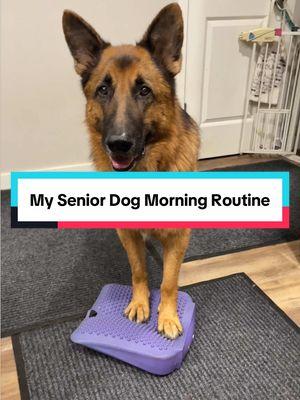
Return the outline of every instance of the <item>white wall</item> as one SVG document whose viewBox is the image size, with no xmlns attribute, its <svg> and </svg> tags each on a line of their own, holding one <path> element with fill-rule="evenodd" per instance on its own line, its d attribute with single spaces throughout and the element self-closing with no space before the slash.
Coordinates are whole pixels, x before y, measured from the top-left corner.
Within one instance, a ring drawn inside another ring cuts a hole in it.
<svg viewBox="0 0 300 400">
<path fill-rule="evenodd" d="M 296 25 L 300 26 L 300 0 L 288 0 L 287 5 L 288 5 L 288 9 L 293 20 Z M 298 150 L 300 150 L 300 142 L 299 140 L 298 146 Z M 298 86 L 299 88 L 299 85 Z"/>
<path fill-rule="evenodd" d="M 296 24 L 300 24 L 300 1 L 298 0 L 287 0 L 286 5 L 288 11 Z"/>
<path fill-rule="evenodd" d="M 165 0 L 85 0 L 1 0 L 1 7 L 1 143 L 0 157 L 2 177 L 7 178 L 11 170 L 22 170 L 56 168 L 65 168 L 69 165 L 77 169 L 89 168 L 89 154 L 88 137 L 84 123 L 84 100 L 80 85 L 80 80 L 73 69 L 73 61 L 64 39 L 61 23 L 63 9 L 72 9 L 89 21 L 103 37 L 115 44 L 124 43 L 133 43 L 140 38 L 157 12 L 171 1 Z M 8 182 L 3 182 L 5 187 Z"/>
<path fill-rule="evenodd" d="M 300 1 L 298 0 L 295 5 L 294 14 L 294 21 L 299 27 L 300 23 Z"/>
</svg>

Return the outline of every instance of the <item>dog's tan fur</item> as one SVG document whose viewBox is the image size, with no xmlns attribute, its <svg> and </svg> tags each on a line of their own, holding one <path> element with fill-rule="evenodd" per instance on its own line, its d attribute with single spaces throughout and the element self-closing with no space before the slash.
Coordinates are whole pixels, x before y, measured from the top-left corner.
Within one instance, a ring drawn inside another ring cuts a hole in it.
<svg viewBox="0 0 300 400">
<path fill-rule="evenodd" d="M 88 127 L 92 152 L 92 156 L 96 169 L 102 171 L 112 171 L 111 161 L 99 137 L 98 121 L 104 116 L 101 104 L 94 97 L 95 88 L 108 72 L 119 85 L 119 89 L 116 93 L 118 104 L 118 113 L 117 118 L 121 119 L 125 109 L 125 102 L 132 83 L 141 72 L 152 88 L 157 101 L 149 107 L 144 119 L 155 120 L 157 128 L 155 140 L 146 145 L 144 156 L 136 164 L 134 170 L 139 171 L 196 171 L 199 142 L 198 127 L 182 110 L 168 83 L 153 60 L 149 51 L 141 46 L 122 45 L 124 46 L 107 46 L 102 52 L 100 61 L 95 67 L 84 89 L 87 101 L 86 108 L 86 122 Z M 164 255 L 163 259 L 164 263 L 163 280 L 161 286 L 161 300 L 159 308 L 158 331 L 170 338 L 176 338 L 182 331 L 182 327 L 177 315 L 177 295 L 179 270 L 188 244 L 190 233 L 189 229 L 176 230 L 172 229 L 158 230 L 153 229 L 145 232 L 160 240 L 163 246 Z M 125 312 L 129 319 L 139 322 L 146 321 L 149 317 L 149 294 L 145 256 L 145 244 L 143 238 L 143 230 L 118 230 L 118 234 L 123 245 L 127 252 L 132 272 L 133 297 Z M 169 64 L 168 68 L 175 75 L 180 69 L 181 60 L 167 60 Z M 178 23 L 182 23 L 181 11 L 177 4 L 168 5 L 170 11 L 177 17 Z M 132 61 L 127 67 L 120 66 L 119 59 L 128 55 Z M 79 75 L 85 69 L 84 64 L 76 62 L 75 67 Z M 68 23 L 66 18 L 63 25 Z"/>
</svg>

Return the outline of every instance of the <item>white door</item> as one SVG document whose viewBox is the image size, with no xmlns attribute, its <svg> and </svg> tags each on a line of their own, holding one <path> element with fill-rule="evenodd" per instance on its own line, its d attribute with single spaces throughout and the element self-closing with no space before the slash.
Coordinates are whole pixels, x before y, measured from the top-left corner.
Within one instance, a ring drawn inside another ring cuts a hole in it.
<svg viewBox="0 0 300 400">
<path fill-rule="evenodd" d="M 248 74 L 248 69 L 252 47 L 238 40 L 240 32 L 245 31 L 258 26 L 262 26 L 266 21 L 269 12 L 270 0 L 189 0 L 188 9 L 188 28 L 186 74 L 185 101 L 187 110 L 200 126 L 201 134 L 201 143 L 200 158 L 216 157 L 238 153 L 242 126 L 242 121 Z"/>
</svg>

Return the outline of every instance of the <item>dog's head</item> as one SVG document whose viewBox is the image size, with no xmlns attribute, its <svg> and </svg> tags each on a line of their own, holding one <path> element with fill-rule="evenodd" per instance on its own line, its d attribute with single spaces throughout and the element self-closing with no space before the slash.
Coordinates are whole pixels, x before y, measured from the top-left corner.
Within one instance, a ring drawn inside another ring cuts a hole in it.
<svg viewBox="0 0 300 400">
<path fill-rule="evenodd" d="M 66 40 L 74 59 L 76 72 L 81 76 L 83 90 L 87 99 L 86 118 L 90 131 L 99 137 L 99 146 L 103 146 L 115 170 L 131 170 L 143 155 L 148 144 L 162 139 L 168 130 L 167 124 L 173 119 L 175 96 L 175 90 L 174 77 L 181 69 L 181 51 L 183 39 L 183 22 L 181 10 L 177 3 L 173 3 L 164 8 L 152 22 L 141 40 L 136 46 L 130 45 L 112 46 L 101 38 L 93 28 L 78 15 L 70 11 L 65 11 L 63 17 L 63 27 Z"/>
</svg>

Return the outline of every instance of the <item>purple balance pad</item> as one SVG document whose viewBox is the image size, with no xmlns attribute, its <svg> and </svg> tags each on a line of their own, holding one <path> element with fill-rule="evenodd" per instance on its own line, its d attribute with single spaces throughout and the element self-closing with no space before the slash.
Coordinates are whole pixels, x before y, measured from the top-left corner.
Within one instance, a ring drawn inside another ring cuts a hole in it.
<svg viewBox="0 0 300 400">
<path fill-rule="evenodd" d="M 165 375 L 180 367 L 192 342 L 195 322 L 195 305 L 189 295 L 184 292 L 178 292 L 178 314 L 184 330 L 183 334 L 175 340 L 167 339 L 157 332 L 157 310 L 160 299 L 160 293 L 158 289 L 152 290 L 150 296 L 151 315 L 149 321 L 138 324 L 129 320 L 123 314 L 126 307 L 131 300 L 132 288 L 124 285 L 110 284 L 103 287 L 95 303 L 77 329 L 71 334 L 71 340 L 75 343 L 80 344 L 133 365 L 144 370 L 157 375 Z"/>
</svg>

